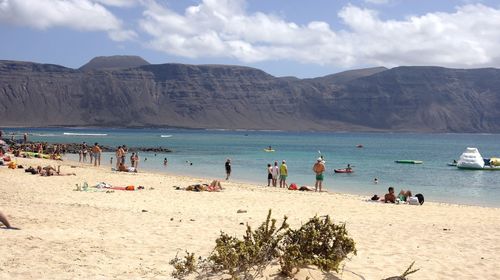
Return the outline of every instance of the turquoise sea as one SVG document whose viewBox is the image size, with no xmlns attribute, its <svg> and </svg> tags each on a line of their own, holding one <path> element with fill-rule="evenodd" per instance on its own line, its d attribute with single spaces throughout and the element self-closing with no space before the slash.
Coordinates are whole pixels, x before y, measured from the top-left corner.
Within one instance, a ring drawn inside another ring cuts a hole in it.
<svg viewBox="0 0 500 280">
<path fill-rule="evenodd" d="M 314 185 L 314 175 L 311 169 L 320 152 L 326 159 L 327 174 L 324 183 L 328 190 L 362 195 L 369 197 L 374 194 L 383 195 L 389 186 L 394 186 L 396 190 L 403 189 L 410 189 L 415 193 L 422 193 L 427 201 L 432 201 L 500 207 L 500 171 L 467 171 L 448 166 L 447 163 L 459 157 L 466 147 L 477 147 L 485 158 L 500 157 L 500 134 L 433 134 L 411 133 L 355 133 L 343 132 L 331 133 L 309 132 L 253 131 L 203 130 L 171 129 L 147 129 L 55 128 L 11 128 L 3 129 L 5 137 L 14 132 L 19 140 L 24 132 L 30 133 L 30 140 L 62 143 L 83 142 L 114 146 L 124 144 L 128 146 L 166 147 L 174 151 L 166 154 L 140 153 L 141 160 L 139 168 L 169 174 L 181 174 L 213 178 L 225 178 L 224 164 L 227 158 L 232 158 L 232 180 L 250 182 L 263 186 L 267 185 L 266 164 L 286 159 L 289 171 L 288 183 L 296 183 L 300 185 Z M 345 167 L 349 162 L 354 168 L 355 172 L 351 174 L 335 174 L 332 169 Z M 422 165 L 398 164 L 393 161 L 402 159 L 423 160 Z M 102 165 L 109 165 L 109 158 L 115 154 L 107 153 L 102 160 Z M 263 152 L 270 144 L 276 152 Z M 168 167 L 163 166 L 164 157 L 168 157 Z M 68 159 L 79 159 L 74 155 L 68 155 Z M 374 185 L 373 178 L 378 178 L 379 183 Z M 357 148 L 356 144 L 362 144 L 364 148 Z"/>
</svg>

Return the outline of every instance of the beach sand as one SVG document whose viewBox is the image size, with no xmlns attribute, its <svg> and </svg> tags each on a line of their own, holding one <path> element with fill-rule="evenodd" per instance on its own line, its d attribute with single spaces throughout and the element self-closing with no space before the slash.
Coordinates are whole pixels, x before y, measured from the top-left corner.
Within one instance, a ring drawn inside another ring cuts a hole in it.
<svg viewBox="0 0 500 280">
<path fill-rule="evenodd" d="M 350 235 L 356 241 L 357 255 L 346 261 L 343 273 L 325 275 L 314 269 L 302 269 L 295 279 L 380 279 L 401 274 L 413 261 L 420 270 L 408 279 L 500 279 L 500 209 L 425 202 L 423 206 L 396 205 L 368 202 L 362 197 L 344 194 L 290 191 L 232 182 L 223 182 L 224 191 L 211 193 L 175 190 L 173 186 L 184 187 L 193 183 L 208 182 L 212 179 L 195 178 L 148 173 L 129 174 L 112 172 L 109 166 L 99 168 L 68 162 L 62 162 L 62 172 L 75 172 L 77 176 L 62 176 L 44 177 L 29 174 L 20 169 L 12 170 L 0 166 L 0 208 L 8 217 L 11 224 L 22 230 L 0 229 L 0 279 L 171 279 L 172 268 L 168 263 L 178 252 L 182 253 L 186 250 L 204 256 L 209 253 L 221 231 L 240 237 L 244 234 L 246 222 L 255 228 L 264 221 L 270 208 L 278 222 L 286 214 L 292 227 L 297 227 L 315 215 L 329 215 L 337 222 L 345 222 Z M 86 182 L 93 186 L 102 181 L 117 186 L 145 186 L 141 191 L 88 192 L 74 191 L 76 183 Z M 59 163 L 53 161 L 36 159 L 17 159 L 24 167 Z M 374 193 L 383 194 L 387 186 L 374 186 Z M 276 279 L 275 270 L 269 269 L 267 279 Z M 240 209 L 248 212 L 236 213 Z M 70 168 L 71 163 L 78 167 Z"/>
</svg>

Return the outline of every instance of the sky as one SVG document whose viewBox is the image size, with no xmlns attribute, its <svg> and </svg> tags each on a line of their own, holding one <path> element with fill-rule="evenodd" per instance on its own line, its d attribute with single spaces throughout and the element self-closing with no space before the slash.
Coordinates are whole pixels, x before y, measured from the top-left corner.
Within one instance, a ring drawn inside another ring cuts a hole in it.
<svg viewBox="0 0 500 280">
<path fill-rule="evenodd" d="M 154 64 L 170 63 L 242 65 L 261 69 L 275 76 L 293 76 L 301 78 L 319 77 L 347 70 L 378 66 L 393 67 L 399 66 L 426 65 L 460 68 L 500 67 L 500 1 L 436 0 L 249 0 L 0 0 L 0 60 L 17 60 L 56 64 L 77 69 L 95 56 L 124 55 L 137 55 Z"/>
</svg>

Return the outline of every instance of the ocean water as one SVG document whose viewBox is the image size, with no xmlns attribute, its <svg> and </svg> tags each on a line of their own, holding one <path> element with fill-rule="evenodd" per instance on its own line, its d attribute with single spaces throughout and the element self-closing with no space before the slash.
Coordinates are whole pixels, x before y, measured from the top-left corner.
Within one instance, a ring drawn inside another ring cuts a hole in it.
<svg viewBox="0 0 500 280">
<path fill-rule="evenodd" d="M 103 145 L 116 146 L 124 144 L 128 146 L 166 147 L 174 151 L 166 154 L 140 153 L 139 168 L 167 174 L 180 174 L 220 179 L 225 178 L 224 164 L 227 158 L 232 159 L 232 171 L 231 180 L 255 183 L 262 186 L 267 186 L 267 164 L 286 159 L 289 171 L 288 183 L 313 186 L 315 181 L 312 166 L 320 154 L 325 157 L 327 170 L 324 185 L 329 191 L 358 194 L 370 197 L 374 194 L 383 195 L 389 186 L 399 189 L 410 189 L 415 193 L 422 193 L 427 201 L 449 202 L 453 203 L 500 207 L 500 171 L 467 171 L 448 166 L 447 163 L 459 157 L 466 147 L 477 147 L 484 157 L 500 157 L 500 134 L 432 134 L 410 133 L 339 133 L 260 131 L 191 130 L 175 129 L 117 129 L 77 128 L 3 128 L 5 134 L 14 133 L 19 140 L 23 132 L 30 132 L 30 140 L 63 143 L 81 142 L 86 141 L 89 145 L 98 142 Z M 334 174 L 333 168 L 345 168 L 348 163 L 352 165 L 355 172 L 351 174 Z M 423 160 L 424 164 L 398 164 L 393 161 L 401 159 Z M 101 165 L 110 166 L 110 157 L 114 157 L 114 153 L 104 153 Z M 263 152 L 270 144 L 276 152 Z M 164 168 L 163 163 L 164 157 L 168 157 L 168 166 Z M 68 159 L 79 160 L 76 155 L 67 155 Z M 379 183 L 374 185 L 373 179 L 378 177 Z M 362 144 L 364 148 L 357 148 L 356 144 Z"/>
</svg>

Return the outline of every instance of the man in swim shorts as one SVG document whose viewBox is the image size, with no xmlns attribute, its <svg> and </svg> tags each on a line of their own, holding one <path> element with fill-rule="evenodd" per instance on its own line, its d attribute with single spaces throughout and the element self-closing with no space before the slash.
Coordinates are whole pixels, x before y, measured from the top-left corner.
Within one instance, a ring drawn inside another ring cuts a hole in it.
<svg viewBox="0 0 500 280">
<path fill-rule="evenodd" d="M 288 171 L 287 167 L 286 162 L 287 161 L 283 160 L 281 165 L 280 166 L 280 188 L 287 188 L 286 180 L 288 175 Z"/>
<path fill-rule="evenodd" d="M 322 182 L 324 178 L 323 172 L 325 171 L 325 166 L 323 162 L 323 160 L 320 156 L 320 158 L 318 158 L 316 163 L 313 166 L 313 170 L 315 173 L 316 174 L 315 191 L 322 191 Z"/>
</svg>

